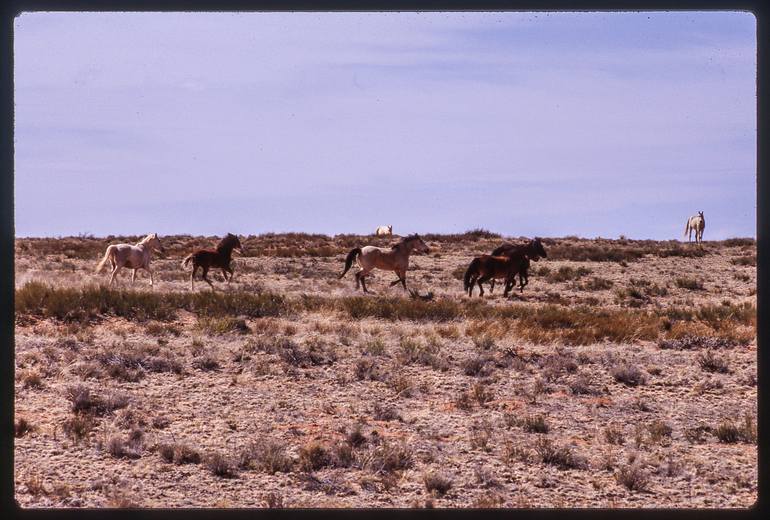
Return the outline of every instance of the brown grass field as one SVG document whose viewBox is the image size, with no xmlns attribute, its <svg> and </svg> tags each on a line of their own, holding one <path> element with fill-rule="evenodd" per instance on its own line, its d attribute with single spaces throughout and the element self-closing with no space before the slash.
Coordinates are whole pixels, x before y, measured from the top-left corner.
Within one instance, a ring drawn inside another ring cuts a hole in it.
<svg viewBox="0 0 770 520">
<path fill-rule="evenodd" d="M 483 298 L 463 294 L 461 276 L 473 256 L 491 251 L 504 239 L 484 231 L 455 235 L 425 235 L 431 253 L 412 257 L 406 283 L 431 299 L 413 299 L 399 287 L 388 287 L 396 275 L 376 270 L 368 285 L 375 294 L 355 292 L 354 270 L 338 281 L 346 253 L 357 245 L 390 245 L 396 237 L 271 234 L 242 238 L 245 254 L 235 257 L 235 277 L 228 287 L 219 271 L 209 273 L 217 292 L 198 279 L 194 294 L 179 261 L 195 247 L 214 245 L 216 237 L 161 236 L 167 253 L 153 259 L 155 288 L 142 270 L 131 287 L 129 271 L 121 271 L 119 287 L 107 288 L 109 273 L 93 273 L 106 245 L 142 237 L 16 239 L 15 414 L 15 496 L 21 507 L 640 507 L 657 508 L 750 507 L 757 499 L 756 245 L 750 238 L 703 243 L 567 238 L 543 239 L 549 258 L 532 264 L 528 287 L 503 300 L 501 284 Z"/>
</svg>

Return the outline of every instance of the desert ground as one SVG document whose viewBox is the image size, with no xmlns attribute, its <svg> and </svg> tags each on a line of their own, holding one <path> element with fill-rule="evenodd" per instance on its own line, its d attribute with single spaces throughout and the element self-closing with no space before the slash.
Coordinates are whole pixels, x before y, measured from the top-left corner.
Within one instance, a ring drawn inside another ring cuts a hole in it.
<svg viewBox="0 0 770 520">
<path fill-rule="evenodd" d="M 160 236 L 166 252 L 153 258 L 154 288 L 143 270 L 132 285 L 129 270 L 120 272 L 118 287 L 108 288 L 109 272 L 93 272 L 109 243 L 136 242 L 143 237 L 20 238 L 15 241 L 15 497 L 22 508 L 75 507 L 514 507 L 749 508 L 757 498 L 756 247 L 752 238 L 695 244 L 621 239 L 544 238 L 548 258 L 532 264 L 527 288 L 503 299 L 501 284 L 482 298 L 464 295 L 461 277 L 471 259 L 507 241 L 525 241 L 478 230 L 459 235 L 424 235 L 430 254 L 412 256 L 406 282 L 422 297 L 415 298 L 391 283 L 396 275 L 378 270 L 367 284 L 373 295 L 355 291 L 354 268 L 339 280 L 347 251 L 362 244 L 393 245 L 399 237 L 287 234 L 241 236 L 244 254 L 235 254 L 233 283 L 225 284 L 219 271 L 209 272 L 216 291 L 198 279 L 193 293 L 180 260 L 196 247 L 213 247 L 217 237 Z"/>
</svg>

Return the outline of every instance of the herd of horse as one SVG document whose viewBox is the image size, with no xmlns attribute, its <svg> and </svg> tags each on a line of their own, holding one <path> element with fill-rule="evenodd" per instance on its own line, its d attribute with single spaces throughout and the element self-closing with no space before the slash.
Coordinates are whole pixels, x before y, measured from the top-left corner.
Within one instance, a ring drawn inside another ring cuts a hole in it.
<svg viewBox="0 0 770 520">
<path fill-rule="evenodd" d="M 528 283 L 528 272 L 531 260 L 536 262 L 541 258 L 548 258 L 540 238 L 535 238 L 524 244 L 504 243 L 489 253 L 473 258 L 463 276 L 463 288 L 472 297 L 474 288 L 478 284 L 480 298 L 484 295 L 483 283 L 490 282 L 490 294 L 497 280 L 504 281 L 505 287 L 503 294 L 506 298 L 515 285 L 515 277 L 519 278 L 520 293 Z M 390 248 L 369 245 L 351 249 L 345 258 L 343 271 L 338 277 L 342 279 L 356 260 L 359 270 L 355 273 L 356 289 L 362 288 L 364 293 L 368 293 L 365 279 L 375 269 L 393 271 L 397 277 L 389 286 L 400 284 L 407 291 L 406 278 L 410 255 L 415 252 L 427 254 L 431 250 L 417 233 L 405 237 Z M 121 268 L 133 269 L 131 280 L 133 284 L 138 269 L 145 269 L 150 275 L 151 286 L 155 285 L 150 265 L 151 256 L 155 250 L 165 252 L 156 232 L 148 235 L 135 245 L 123 243 L 110 245 L 96 268 L 97 273 L 101 272 L 109 260 L 112 268 L 110 286 L 115 282 L 117 274 Z M 183 268 L 192 262 L 192 270 L 190 274 L 190 288 L 194 291 L 194 279 L 199 268 L 202 272 L 202 278 L 214 291 L 214 286 L 207 276 L 209 270 L 213 268 L 221 269 L 225 281 L 229 284 L 233 277 L 232 254 L 235 249 L 244 254 L 239 238 L 229 232 L 213 249 L 199 249 L 185 257 L 181 264 Z M 701 210 L 698 215 L 688 218 L 684 235 L 695 231 L 697 244 L 701 243 L 706 221 Z M 379 226 L 374 234 L 392 236 L 392 226 Z"/>
</svg>

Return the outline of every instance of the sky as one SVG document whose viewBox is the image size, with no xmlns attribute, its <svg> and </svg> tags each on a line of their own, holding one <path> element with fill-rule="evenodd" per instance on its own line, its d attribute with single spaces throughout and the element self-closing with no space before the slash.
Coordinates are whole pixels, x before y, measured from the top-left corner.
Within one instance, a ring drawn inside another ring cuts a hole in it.
<svg viewBox="0 0 770 520">
<path fill-rule="evenodd" d="M 564 236 L 681 239 L 687 217 L 705 211 L 705 240 L 756 235 L 756 20 L 750 12 L 553 13 L 534 12 L 198 13 L 21 13 L 14 24 L 15 136 L 15 236 L 187 234 L 197 235 L 250 234 L 291 231 L 328 234 L 373 232 L 378 225 L 393 225 L 394 233 L 457 233 L 480 227 L 509 236 Z"/>
</svg>

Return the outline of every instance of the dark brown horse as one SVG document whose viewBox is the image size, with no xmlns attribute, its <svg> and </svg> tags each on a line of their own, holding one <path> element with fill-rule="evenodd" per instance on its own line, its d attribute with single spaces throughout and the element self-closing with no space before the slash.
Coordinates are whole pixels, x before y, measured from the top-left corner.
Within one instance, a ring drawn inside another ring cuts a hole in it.
<svg viewBox="0 0 770 520">
<path fill-rule="evenodd" d="M 231 280 L 233 275 L 233 270 L 231 266 L 231 258 L 233 249 L 238 249 L 242 254 L 243 252 L 241 244 L 237 236 L 229 233 L 217 244 L 215 250 L 207 249 L 197 250 L 189 255 L 183 260 L 182 265 L 184 268 L 192 259 L 193 269 L 190 276 L 191 286 L 191 290 L 194 290 L 194 277 L 199 267 L 202 268 L 202 278 L 214 289 L 213 285 L 207 277 L 208 270 L 213 267 L 222 269 L 223 275 L 228 284 Z M 228 280 L 227 273 L 231 274 Z"/>
<path fill-rule="evenodd" d="M 505 243 L 494 250 L 491 254 L 493 256 L 508 256 L 513 253 L 523 253 L 528 259 L 525 263 L 522 270 L 519 274 L 520 290 L 528 284 L 528 271 L 530 264 L 529 259 L 533 260 L 537 262 L 540 258 L 547 258 L 546 252 L 539 238 L 535 238 L 526 244 L 521 245 Z M 494 277 L 490 282 L 490 293 L 493 291 L 495 283 Z"/>
<path fill-rule="evenodd" d="M 498 256 L 484 255 L 474 258 L 471 262 L 464 276 L 464 289 L 468 291 L 469 296 L 472 296 L 474 284 L 478 284 L 480 291 L 480 296 L 483 296 L 484 292 L 482 284 L 488 280 L 497 278 L 505 280 L 505 288 L 503 296 L 506 297 L 515 284 L 515 277 L 518 273 L 522 283 L 522 277 L 520 273 L 525 270 L 529 262 L 528 258 L 522 253 L 517 253 L 513 252 L 508 256 Z M 520 289 L 523 290 L 523 284 Z"/>
</svg>

